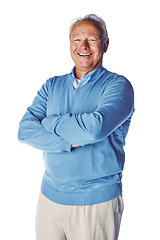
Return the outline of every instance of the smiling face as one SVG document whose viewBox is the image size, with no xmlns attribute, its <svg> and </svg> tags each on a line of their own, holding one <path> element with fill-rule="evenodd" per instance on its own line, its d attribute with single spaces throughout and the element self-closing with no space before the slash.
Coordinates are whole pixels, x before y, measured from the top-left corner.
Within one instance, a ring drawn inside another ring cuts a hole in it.
<svg viewBox="0 0 160 240">
<path fill-rule="evenodd" d="M 71 56 L 73 60 L 75 63 L 75 74 L 78 79 L 79 79 L 84 75 L 92 71 L 101 65 L 104 52 L 107 52 L 108 42 L 104 44 L 102 41 L 102 35 L 100 31 L 92 22 L 85 20 L 83 20 L 75 25 L 71 32 L 70 47 Z"/>
</svg>

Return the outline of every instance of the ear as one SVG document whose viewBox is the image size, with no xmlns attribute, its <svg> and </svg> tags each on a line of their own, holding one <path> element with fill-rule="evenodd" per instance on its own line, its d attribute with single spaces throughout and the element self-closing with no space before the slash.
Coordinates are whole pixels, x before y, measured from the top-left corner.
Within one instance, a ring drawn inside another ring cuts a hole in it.
<svg viewBox="0 0 160 240">
<path fill-rule="evenodd" d="M 109 38 L 104 44 L 104 54 L 107 50 L 109 45 Z"/>
</svg>

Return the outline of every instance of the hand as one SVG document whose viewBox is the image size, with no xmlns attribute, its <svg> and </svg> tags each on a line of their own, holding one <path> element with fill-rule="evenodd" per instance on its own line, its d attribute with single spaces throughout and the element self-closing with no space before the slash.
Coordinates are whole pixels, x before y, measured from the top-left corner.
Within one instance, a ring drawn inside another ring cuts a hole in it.
<svg viewBox="0 0 160 240">
<path fill-rule="evenodd" d="M 78 145 L 72 145 L 71 149 L 72 148 L 73 149 L 74 148 L 81 147 Z"/>
</svg>

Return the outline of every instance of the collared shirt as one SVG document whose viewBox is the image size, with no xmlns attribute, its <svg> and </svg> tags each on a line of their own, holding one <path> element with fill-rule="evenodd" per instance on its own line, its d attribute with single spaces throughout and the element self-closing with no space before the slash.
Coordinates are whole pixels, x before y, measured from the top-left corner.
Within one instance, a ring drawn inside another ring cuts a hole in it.
<svg viewBox="0 0 160 240">
<path fill-rule="evenodd" d="M 83 76 L 82 76 L 80 80 L 75 77 L 74 74 L 75 67 L 73 68 L 70 74 L 70 77 L 72 81 L 72 83 L 75 89 L 77 89 L 77 88 L 82 86 L 88 82 L 89 82 L 94 75 L 95 79 L 99 74 L 100 72 L 103 68 L 103 67 L 101 64 L 100 66 L 91 72 Z"/>
</svg>

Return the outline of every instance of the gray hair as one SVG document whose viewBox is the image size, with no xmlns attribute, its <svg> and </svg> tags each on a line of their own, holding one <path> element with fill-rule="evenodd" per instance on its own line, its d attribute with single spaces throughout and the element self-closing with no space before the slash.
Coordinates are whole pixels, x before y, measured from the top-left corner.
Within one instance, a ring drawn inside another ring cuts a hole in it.
<svg viewBox="0 0 160 240">
<path fill-rule="evenodd" d="M 80 22 L 84 20 L 90 21 L 91 22 L 101 31 L 102 35 L 102 40 L 104 44 L 108 39 L 108 34 L 105 21 L 100 17 L 94 14 L 90 14 L 88 15 L 87 15 L 82 18 L 80 17 L 81 18 L 76 18 L 76 19 L 72 21 L 72 23 L 70 27 L 69 36 L 71 39 L 71 33 L 74 27 Z"/>
</svg>

